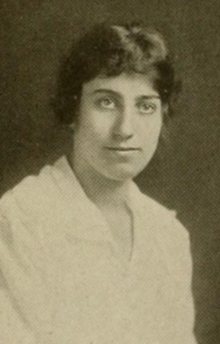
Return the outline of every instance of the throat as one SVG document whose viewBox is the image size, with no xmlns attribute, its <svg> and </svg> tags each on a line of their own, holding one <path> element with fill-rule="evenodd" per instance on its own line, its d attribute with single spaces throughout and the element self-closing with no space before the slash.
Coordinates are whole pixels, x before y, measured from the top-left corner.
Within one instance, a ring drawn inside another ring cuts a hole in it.
<svg viewBox="0 0 220 344">
<path fill-rule="evenodd" d="M 130 191 L 131 180 L 119 181 L 110 179 L 93 171 L 80 167 L 76 164 L 72 166 L 72 167 L 82 187 L 87 196 L 99 209 L 106 221 L 111 232 L 111 235 L 116 248 L 123 261 L 129 261 L 133 248 L 134 235 L 133 232 L 133 217 L 132 212 L 128 206 L 128 202 Z"/>
<path fill-rule="evenodd" d="M 82 186 L 84 191 L 90 200 L 94 202 L 98 207 L 103 206 L 107 208 L 114 208 L 118 207 L 123 208 L 129 196 L 130 185 L 131 181 L 130 180 L 120 181 L 110 179 L 105 177 L 105 176 L 94 173 L 87 173 L 81 169 L 79 170 L 74 168 L 74 172 L 77 178 Z"/>
<path fill-rule="evenodd" d="M 128 262 L 131 258 L 133 250 L 134 242 L 134 225 L 133 216 L 130 209 L 124 204 L 124 207 L 111 209 L 110 208 L 106 209 L 105 207 L 99 207 L 107 222 L 110 229 L 112 238 L 118 254 L 122 261 Z"/>
</svg>

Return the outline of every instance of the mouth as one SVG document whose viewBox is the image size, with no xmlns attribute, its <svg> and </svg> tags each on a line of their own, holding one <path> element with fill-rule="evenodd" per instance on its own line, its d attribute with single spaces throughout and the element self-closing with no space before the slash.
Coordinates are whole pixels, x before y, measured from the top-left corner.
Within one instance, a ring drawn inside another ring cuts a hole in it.
<svg viewBox="0 0 220 344">
<path fill-rule="evenodd" d="M 139 151 L 140 149 L 141 148 L 133 147 L 106 147 L 108 150 L 113 151 L 126 152 L 135 151 Z"/>
</svg>

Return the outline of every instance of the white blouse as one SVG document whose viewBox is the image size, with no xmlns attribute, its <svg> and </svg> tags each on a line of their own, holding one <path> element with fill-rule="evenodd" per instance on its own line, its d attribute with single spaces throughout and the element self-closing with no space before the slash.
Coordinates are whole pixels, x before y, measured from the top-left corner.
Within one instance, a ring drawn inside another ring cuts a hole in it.
<svg viewBox="0 0 220 344">
<path fill-rule="evenodd" d="M 65 158 L 61 158 L 54 165 L 43 168 L 38 176 L 27 177 L 17 186 L 5 194 L 0 202 L 0 343 L 17 344 L 182 344 L 196 344 L 193 333 L 194 311 L 191 290 L 191 278 L 192 272 L 188 233 L 176 219 L 175 214 L 141 193 L 137 186 L 131 181 L 130 193 L 127 202 L 133 216 L 134 226 L 134 239 L 132 256 L 129 262 L 122 261 L 108 225 L 98 208 L 88 198 L 74 175 Z"/>
</svg>

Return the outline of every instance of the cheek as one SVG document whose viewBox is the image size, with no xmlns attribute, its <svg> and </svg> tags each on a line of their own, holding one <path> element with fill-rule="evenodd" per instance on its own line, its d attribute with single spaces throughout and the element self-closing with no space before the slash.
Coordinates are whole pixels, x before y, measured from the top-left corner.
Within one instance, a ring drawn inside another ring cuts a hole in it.
<svg viewBox="0 0 220 344">
<path fill-rule="evenodd" d="M 80 141 L 82 145 L 91 151 L 93 147 L 98 146 L 107 139 L 108 139 L 110 130 L 108 125 L 106 125 L 105 121 L 99 118 L 100 117 L 95 115 L 93 116 L 90 112 L 89 116 L 86 116 L 82 117 L 80 122 L 77 127 L 75 131 L 75 136 L 78 136 L 78 141 Z"/>
<path fill-rule="evenodd" d="M 89 122 L 85 123 L 84 129 L 86 132 L 86 136 L 92 141 L 97 144 L 107 141 L 111 138 L 111 134 L 113 125 L 112 124 L 110 120 L 102 115 L 102 116 L 97 115 L 99 114 L 94 114 L 94 115 L 90 120 Z"/>
<path fill-rule="evenodd" d="M 157 143 L 161 133 L 162 127 L 162 121 L 159 117 L 158 119 L 154 121 L 150 121 L 144 125 L 143 124 L 140 128 L 140 135 L 142 139 L 146 145 Z"/>
</svg>

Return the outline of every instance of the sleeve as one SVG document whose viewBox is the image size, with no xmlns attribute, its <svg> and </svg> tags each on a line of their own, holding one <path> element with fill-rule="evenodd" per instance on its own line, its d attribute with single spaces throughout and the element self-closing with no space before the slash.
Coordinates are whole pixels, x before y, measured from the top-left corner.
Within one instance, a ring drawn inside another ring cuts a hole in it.
<svg viewBox="0 0 220 344">
<path fill-rule="evenodd" d="M 26 327 L 24 322 L 20 318 L 16 311 L 12 305 L 11 301 L 8 296 L 6 291 L 1 288 L 0 291 L 0 328 L 1 326 L 0 335 L 0 343 L 21 344 L 37 344 L 32 334 Z"/>
<path fill-rule="evenodd" d="M 0 343 L 21 344 L 47 344 L 51 343 L 50 337 L 52 326 L 52 315 L 50 291 L 45 284 L 41 273 L 37 265 L 37 260 L 34 256 L 34 251 L 41 252 L 34 239 L 30 234 L 28 237 L 28 231 L 17 219 L 9 221 L 1 212 L 0 217 L 0 329 Z"/>
<path fill-rule="evenodd" d="M 195 344 L 197 343 L 194 332 L 195 322 L 195 310 L 192 289 L 192 275 L 193 273 L 189 234 L 184 226 L 180 223 L 176 217 L 176 214 L 171 214 L 171 221 L 169 225 L 170 235 L 167 241 L 167 248 L 169 256 L 171 272 L 174 278 L 175 288 L 175 295 L 174 299 L 176 304 L 176 314 L 174 314 L 173 323 L 175 323 L 177 330 L 176 334 L 177 336 L 176 343 L 185 344 Z"/>
<path fill-rule="evenodd" d="M 0 343 L 21 344 L 36 344 L 35 338 L 34 338 L 23 317 L 21 312 L 19 310 L 18 304 L 16 300 L 16 296 L 12 293 L 10 289 L 12 280 L 6 276 L 5 271 L 8 267 L 9 271 L 12 267 L 8 265 L 10 265 L 11 255 L 7 247 L 10 243 L 11 239 L 9 233 L 9 224 L 5 218 L 1 217 L 0 220 L 0 329 Z M 14 266 L 15 272 L 17 271 L 17 267 Z"/>
</svg>

